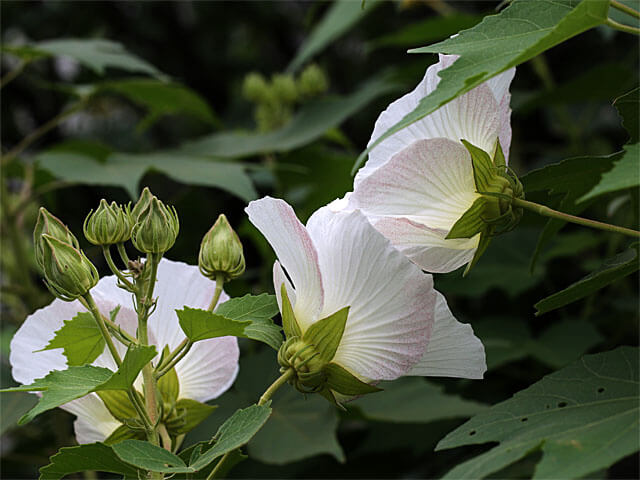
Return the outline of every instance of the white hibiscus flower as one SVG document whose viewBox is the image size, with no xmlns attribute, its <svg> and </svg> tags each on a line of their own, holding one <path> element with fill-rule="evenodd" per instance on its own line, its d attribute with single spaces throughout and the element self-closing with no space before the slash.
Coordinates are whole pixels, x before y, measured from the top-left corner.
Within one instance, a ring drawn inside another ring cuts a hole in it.
<svg viewBox="0 0 640 480">
<path fill-rule="evenodd" d="M 175 310 L 186 306 L 207 309 L 216 284 L 202 276 L 196 267 L 162 258 L 159 266 L 154 296 L 158 297 L 157 308 L 150 318 L 148 325 L 150 342 L 160 353 L 166 345 L 173 351 L 185 337 L 179 325 Z M 57 299 L 49 305 L 35 312 L 27 318 L 12 340 L 10 358 L 13 376 L 16 381 L 26 385 L 54 370 L 65 370 L 68 365 L 61 349 L 39 351 L 47 345 L 66 320 L 71 320 L 77 313 L 86 311 L 79 301 L 67 302 Z M 236 337 L 222 337 L 197 342 L 175 368 L 179 384 L 178 399 L 188 399 L 204 402 L 218 397 L 232 385 L 238 373 L 239 350 Z M 111 435 L 122 424 L 113 417 L 97 394 L 93 393 L 68 403 L 60 407 L 76 416 L 74 427 L 77 441 L 82 444 L 103 441 Z M 115 321 L 128 333 L 134 337 L 137 324 L 137 316 L 132 307 L 131 294 L 117 287 L 115 276 L 108 276 L 101 279 L 91 292 L 101 313 L 106 316 L 117 306 L 121 306 Z M 106 349 L 92 364 L 116 371 L 116 365 Z M 122 344 L 115 342 L 122 357 L 126 349 Z M 223 292 L 220 303 L 229 298 Z M 139 378 L 135 386 L 141 391 Z"/>
</svg>

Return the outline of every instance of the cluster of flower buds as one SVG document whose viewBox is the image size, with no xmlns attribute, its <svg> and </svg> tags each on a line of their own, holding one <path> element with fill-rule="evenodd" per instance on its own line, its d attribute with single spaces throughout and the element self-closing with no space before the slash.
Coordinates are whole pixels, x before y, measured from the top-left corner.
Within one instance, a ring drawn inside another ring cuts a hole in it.
<svg viewBox="0 0 640 480">
<path fill-rule="evenodd" d="M 286 124 L 291 118 L 294 105 L 322 94 L 328 89 L 328 80 L 323 71 L 317 65 L 313 64 L 305 68 L 298 78 L 290 74 L 274 74 L 268 82 L 261 74 L 253 72 L 246 76 L 243 85 L 243 96 L 256 104 L 254 115 L 259 130 L 264 132 L 273 130 Z"/>
<path fill-rule="evenodd" d="M 161 254 L 169 250 L 175 243 L 179 230 L 179 222 L 177 212 L 173 206 L 167 206 L 151 193 L 149 189 L 145 188 L 130 214 L 130 220 L 132 225 L 131 234 L 131 240 L 136 249 L 143 253 L 156 254 Z"/>
<path fill-rule="evenodd" d="M 221 214 L 213 226 L 205 235 L 202 240 L 199 253 L 199 268 L 201 273 L 210 279 L 215 280 L 217 276 L 223 274 L 225 282 L 236 278 L 242 274 L 245 269 L 245 261 L 243 253 L 243 247 L 237 235 L 230 225 L 225 215 Z"/>
<path fill-rule="evenodd" d="M 34 231 L 34 244 L 36 260 L 44 273 L 46 285 L 55 296 L 66 301 L 72 301 L 84 295 L 97 284 L 99 277 L 96 269 L 79 247 L 77 239 L 63 223 L 45 209 L 41 207 Z"/>
</svg>

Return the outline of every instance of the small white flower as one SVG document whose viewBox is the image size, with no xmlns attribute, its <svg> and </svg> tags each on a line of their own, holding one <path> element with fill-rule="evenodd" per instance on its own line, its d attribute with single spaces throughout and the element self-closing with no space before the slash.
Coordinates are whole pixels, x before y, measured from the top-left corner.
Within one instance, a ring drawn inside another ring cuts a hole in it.
<svg viewBox="0 0 640 480">
<path fill-rule="evenodd" d="M 303 333 L 314 323 L 346 307 L 350 307 L 344 332 L 333 361 L 363 381 L 391 380 L 404 375 L 428 375 L 481 378 L 486 366 L 483 345 L 474 335 L 471 327 L 457 322 L 448 309 L 444 297 L 434 290 L 432 276 L 425 274 L 392 246 L 390 242 L 372 227 L 361 211 L 335 212 L 326 206 L 314 213 L 305 226 L 300 223 L 291 207 L 282 200 L 267 197 L 250 203 L 246 210 L 250 220 L 268 240 L 278 257 L 273 270 L 274 287 L 282 311 L 281 287 L 284 282 L 297 321 Z"/>
<path fill-rule="evenodd" d="M 354 192 L 343 199 L 342 204 L 348 203 L 347 209 L 361 209 L 377 229 L 417 265 L 430 272 L 448 272 L 460 267 L 472 259 L 479 241 L 479 235 L 469 239 L 444 239 L 454 224 L 471 206 L 479 196 L 476 192 L 470 155 L 460 141 L 464 139 L 492 155 L 496 150 L 498 139 L 507 160 L 511 138 L 509 87 L 516 69 L 510 69 L 448 103 L 431 114 L 390 136 L 371 151 L 367 162 L 355 177 Z M 369 145 L 373 144 L 381 135 L 416 108 L 420 100 L 434 91 L 440 79 L 436 73 L 450 66 L 458 57 L 453 55 L 440 55 L 440 61 L 428 68 L 423 80 L 413 91 L 392 103 L 378 118 Z"/>
<path fill-rule="evenodd" d="M 166 344 L 172 351 L 186 338 L 179 325 L 175 310 L 188 306 L 207 309 L 216 284 L 202 276 L 197 267 L 178 262 L 162 259 L 159 265 L 154 297 L 158 297 L 157 307 L 148 322 L 150 342 L 160 353 Z M 77 313 L 87 311 L 77 300 L 70 303 L 56 299 L 49 305 L 35 312 L 28 317 L 12 339 L 10 358 L 14 380 L 23 384 L 29 384 L 55 370 L 67 369 L 66 359 L 61 349 L 38 351 L 45 347 L 54 336 L 54 332 L 62 327 L 65 320 L 71 320 Z M 179 399 L 185 398 L 203 402 L 216 398 L 229 388 L 237 376 L 239 352 L 236 337 L 222 337 L 197 342 L 175 368 L 179 383 Z M 97 394 L 93 393 L 68 403 L 61 407 L 77 416 L 74 426 L 77 441 L 82 444 L 103 441 L 121 425 L 109 412 Z M 101 279 L 91 292 L 102 314 L 108 317 L 110 311 L 121 305 L 116 321 L 126 332 L 134 336 L 137 325 L 137 316 L 132 307 L 132 295 L 117 287 L 115 275 Z M 116 371 L 116 367 L 107 348 L 92 364 Z M 116 345 L 122 357 L 127 349 L 116 340 Z M 223 292 L 219 302 L 225 302 L 229 297 Z M 140 377 L 135 385 L 140 389 Z"/>
</svg>

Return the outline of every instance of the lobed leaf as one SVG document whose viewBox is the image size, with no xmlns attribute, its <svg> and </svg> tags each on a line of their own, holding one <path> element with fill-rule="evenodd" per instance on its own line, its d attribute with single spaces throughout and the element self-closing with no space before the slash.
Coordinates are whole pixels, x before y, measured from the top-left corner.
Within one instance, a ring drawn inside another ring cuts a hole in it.
<svg viewBox="0 0 640 480">
<path fill-rule="evenodd" d="M 54 336 L 46 346 L 41 351 L 62 348 L 67 361 L 67 366 L 80 366 L 92 363 L 104 350 L 106 342 L 95 320 L 91 314 L 87 312 L 80 312 L 70 320 L 66 320 L 61 328 L 55 332 Z"/>
<path fill-rule="evenodd" d="M 602 174 L 600 181 L 588 192 L 576 201 L 581 202 L 591 199 L 600 195 L 628 188 L 636 187 L 640 186 L 640 147 L 638 143 L 623 146 L 624 153 L 619 160 L 616 161 L 610 170 Z"/>
</svg>

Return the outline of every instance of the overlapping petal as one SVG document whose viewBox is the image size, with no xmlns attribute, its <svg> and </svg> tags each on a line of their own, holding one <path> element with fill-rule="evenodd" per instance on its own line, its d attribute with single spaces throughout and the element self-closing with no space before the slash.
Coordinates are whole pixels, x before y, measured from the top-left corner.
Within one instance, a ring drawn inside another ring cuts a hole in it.
<svg viewBox="0 0 640 480">
<path fill-rule="evenodd" d="M 179 325 L 175 310 L 187 305 L 196 308 L 206 308 L 213 294 L 215 284 L 201 275 L 197 267 L 178 262 L 162 259 L 159 265 L 157 281 L 154 296 L 159 296 L 157 307 L 149 321 L 149 339 L 159 352 L 167 345 L 173 350 L 185 337 Z M 66 360 L 61 350 L 38 351 L 46 346 L 63 323 L 86 309 L 77 301 L 69 303 L 55 299 L 50 305 L 35 312 L 27 318 L 12 340 L 10 360 L 14 377 L 19 383 L 28 384 L 54 370 L 67 369 Z M 176 367 L 180 387 L 179 398 L 187 398 L 203 402 L 215 398 L 228 389 L 237 376 L 239 351 L 236 337 L 223 337 L 197 342 Z M 61 406 L 78 417 L 74 425 L 77 439 L 81 444 L 105 439 L 120 425 L 108 412 L 96 394 L 92 394 Z M 135 335 L 137 316 L 132 307 L 132 296 L 118 287 L 115 276 L 108 276 L 101 279 L 91 292 L 101 313 L 106 316 L 117 306 L 121 306 L 115 321 L 128 333 Z M 115 363 L 106 349 L 92 364 L 115 370 Z M 114 343 L 122 356 L 126 348 L 118 342 Z M 220 302 L 229 298 L 223 292 Z M 140 388 L 140 378 L 135 385 Z"/>
</svg>

